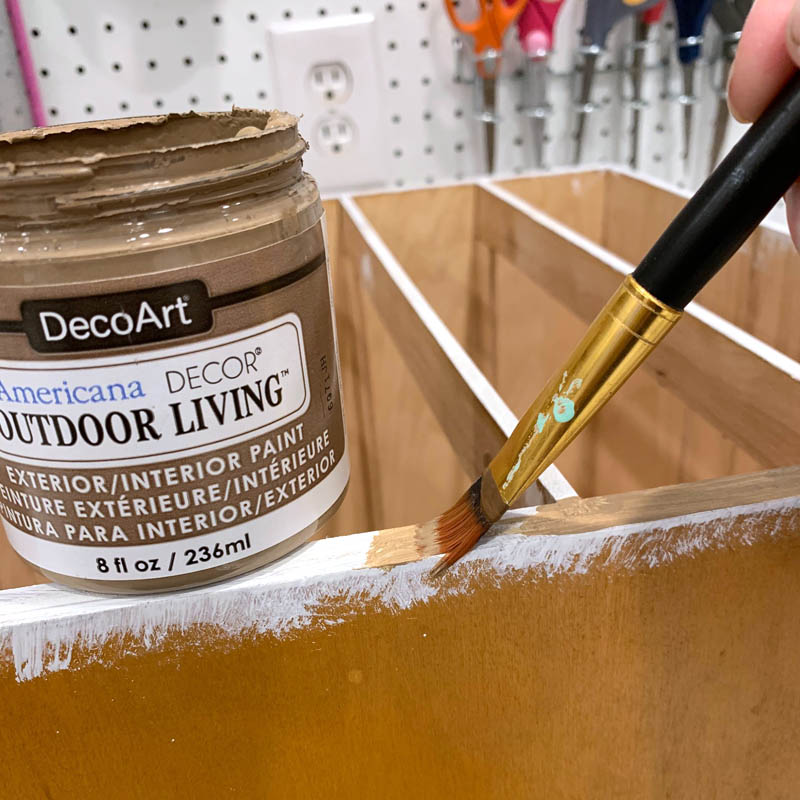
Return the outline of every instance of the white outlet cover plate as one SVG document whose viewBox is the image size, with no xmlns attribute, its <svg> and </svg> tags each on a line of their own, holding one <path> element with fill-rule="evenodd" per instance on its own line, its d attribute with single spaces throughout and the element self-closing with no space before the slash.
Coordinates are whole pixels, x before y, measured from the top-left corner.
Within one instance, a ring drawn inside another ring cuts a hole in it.
<svg viewBox="0 0 800 800">
<path fill-rule="evenodd" d="M 310 148 L 304 160 L 307 171 L 311 173 L 325 192 L 339 191 L 357 187 L 376 186 L 386 183 L 382 165 L 385 161 L 383 123 L 375 21 L 373 15 L 360 13 L 351 15 L 329 16 L 311 20 L 289 20 L 272 23 L 268 28 L 278 108 L 303 117 L 300 122 L 300 131 L 309 142 Z M 345 63 L 352 81 L 352 89 L 342 101 L 328 100 L 311 86 L 311 75 L 314 65 Z M 354 142 L 337 153 L 324 152 L 314 141 L 320 120 L 332 116 L 346 117 L 355 128 Z"/>
</svg>

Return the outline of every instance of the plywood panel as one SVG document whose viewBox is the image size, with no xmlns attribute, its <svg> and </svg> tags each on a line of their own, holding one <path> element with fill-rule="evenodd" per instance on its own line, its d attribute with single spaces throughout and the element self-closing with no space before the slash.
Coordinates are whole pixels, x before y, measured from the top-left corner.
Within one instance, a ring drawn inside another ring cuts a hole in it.
<svg viewBox="0 0 800 800">
<path fill-rule="evenodd" d="M 710 458 L 713 464 L 737 463 L 726 439 L 734 442 L 765 467 L 793 463 L 800 444 L 800 386 L 795 376 L 769 361 L 764 351 L 755 352 L 689 313 L 643 365 L 646 370 L 686 404 L 688 414 L 698 413 L 718 432 L 714 449 L 706 437 L 715 435 L 706 425 L 702 438 L 690 432 L 671 430 L 695 449 L 696 458 Z M 619 285 L 624 264 L 613 265 L 613 256 L 586 245 L 579 237 L 567 238 L 543 216 L 538 216 L 507 193 L 487 189 L 478 195 L 478 236 L 514 262 L 528 276 L 589 323 Z M 628 418 L 617 429 L 614 436 L 624 444 L 639 418 L 643 429 L 657 427 L 660 421 L 653 416 L 654 404 L 638 403 L 627 406 Z"/>
<path fill-rule="evenodd" d="M 0 628 L 0 749 L 7 797 L 137 798 L 334 798 L 638 797 L 792 797 L 800 777 L 795 744 L 800 733 L 800 688 L 795 676 L 800 649 L 800 506 L 796 469 L 763 485 L 783 490 L 760 495 L 756 484 L 703 487 L 704 504 L 696 505 L 687 486 L 655 500 L 666 519 L 640 523 L 629 513 L 629 526 L 579 534 L 606 503 L 576 500 L 548 507 L 553 536 L 525 535 L 525 519 L 489 541 L 439 583 L 423 578 L 430 561 L 386 570 L 354 570 L 354 554 L 364 554 L 363 536 L 323 541 L 248 580 L 151 601 L 83 599 L 75 610 L 65 609 L 59 591 L 6 595 Z M 605 501 L 616 509 L 653 507 L 625 497 Z M 675 519 L 681 508 L 708 509 Z M 37 623 L 57 610 L 58 624 Z M 738 495 L 746 505 L 725 511 Z"/>
<path fill-rule="evenodd" d="M 597 242 L 603 241 L 607 217 L 614 212 L 608 209 L 607 170 L 597 170 L 562 174 L 538 176 L 534 178 L 521 178 L 498 182 L 502 186 L 515 193 L 522 199 L 563 222 L 577 232 Z"/>
<path fill-rule="evenodd" d="M 634 265 L 638 263 L 685 204 L 684 196 L 625 173 L 608 171 L 509 180 L 498 184 Z M 792 310 L 792 303 L 800 294 L 800 259 L 788 235 L 769 227 L 762 227 L 751 236 L 725 267 L 698 296 L 698 302 L 795 359 L 800 359 L 800 319 Z"/>
</svg>

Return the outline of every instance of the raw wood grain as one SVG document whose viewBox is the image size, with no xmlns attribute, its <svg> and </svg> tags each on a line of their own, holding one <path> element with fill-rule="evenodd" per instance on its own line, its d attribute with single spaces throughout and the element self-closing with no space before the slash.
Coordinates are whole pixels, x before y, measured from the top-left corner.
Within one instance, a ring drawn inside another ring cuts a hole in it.
<svg viewBox="0 0 800 800">
<path fill-rule="evenodd" d="M 763 466 L 771 467 L 793 464 L 800 449 L 800 383 L 744 347 L 687 313 L 674 330 L 646 361 L 644 367 L 693 411 L 700 414 L 725 437 L 736 443 Z M 622 276 L 599 256 L 583 246 L 579 239 L 571 240 L 559 234 L 546 220 L 539 222 L 485 189 L 478 194 L 477 235 L 510 260 L 521 270 L 587 323 L 591 321 L 619 284 Z M 649 408 L 638 407 L 638 412 L 650 415 Z"/>
</svg>

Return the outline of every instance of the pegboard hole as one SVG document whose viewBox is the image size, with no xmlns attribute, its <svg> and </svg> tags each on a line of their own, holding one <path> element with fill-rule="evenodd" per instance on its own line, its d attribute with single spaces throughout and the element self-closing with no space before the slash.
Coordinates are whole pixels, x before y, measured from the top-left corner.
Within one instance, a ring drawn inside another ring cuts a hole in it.
<svg viewBox="0 0 800 800">
<path fill-rule="evenodd" d="M 41 68 L 39 72 L 40 76 L 45 78 L 49 76 L 49 70 L 45 68 Z"/>
<path fill-rule="evenodd" d="M 199 102 L 199 98 L 193 95 L 188 98 L 189 105 L 197 105 Z"/>
<path fill-rule="evenodd" d="M 454 110 L 454 116 L 457 118 L 462 118 L 463 116 L 463 110 L 460 108 L 458 108 Z"/>
<path fill-rule="evenodd" d="M 222 23 L 222 17 L 219 15 L 213 15 L 212 20 L 213 24 L 218 25 Z"/>
<path fill-rule="evenodd" d="M 421 84 L 425 86 L 430 85 L 431 81 L 430 77 L 426 76 L 421 77 Z"/>
<path fill-rule="evenodd" d="M 602 138 L 607 138 L 610 134 L 610 132 L 608 128 L 602 128 L 599 133 Z"/>
<path fill-rule="evenodd" d="M 219 54 L 217 57 L 218 62 L 221 63 L 225 63 L 227 60 L 227 56 L 224 54 Z"/>
<path fill-rule="evenodd" d="M 387 45 L 388 49 L 390 50 L 394 50 L 398 47 L 395 41 L 389 41 Z"/>
<path fill-rule="evenodd" d="M 393 89 L 395 89 L 399 87 L 399 82 L 397 79 L 393 79 L 389 81 L 389 87 Z"/>
<path fill-rule="evenodd" d="M 122 67 L 122 65 L 118 62 L 114 62 L 112 65 L 112 69 L 117 72 L 121 71 Z"/>
<path fill-rule="evenodd" d="M 401 116 L 397 114 L 393 114 L 391 118 L 391 122 L 394 124 L 399 124 L 401 121 Z"/>
<path fill-rule="evenodd" d="M 77 35 L 78 31 L 77 27 L 73 25 L 70 25 L 67 30 L 70 35 Z"/>
<path fill-rule="evenodd" d="M 428 6 L 427 2 L 424 1 L 426 0 L 421 0 L 418 4 L 419 9 L 422 10 L 426 10 Z"/>
<path fill-rule="evenodd" d="M 32 28 L 30 32 L 32 37 L 36 38 L 40 36 L 40 32 L 38 28 Z"/>
<path fill-rule="evenodd" d="M 152 70 L 156 69 L 158 65 L 156 60 L 152 59 L 148 61 L 148 68 Z"/>
<path fill-rule="evenodd" d="M 430 175 L 429 175 L 425 177 L 425 180 L 426 184 L 433 184 L 434 182 L 434 177 Z"/>
<path fill-rule="evenodd" d="M 353 6 L 352 8 L 352 12 L 353 14 L 357 14 L 361 13 L 361 7 L 359 6 Z"/>
<path fill-rule="evenodd" d="M 287 19 L 291 18 L 292 14 L 291 10 L 287 9 L 283 11 L 283 17 Z"/>
<path fill-rule="evenodd" d="M 120 110 L 125 111 L 129 110 L 129 105 L 126 101 L 122 101 L 119 105 Z"/>
<path fill-rule="evenodd" d="M 113 32 L 114 28 L 113 24 L 107 21 L 104 25 L 104 30 L 107 32 Z"/>
<path fill-rule="evenodd" d="M 176 25 L 179 27 L 185 27 L 186 23 L 186 19 L 184 17 L 180 17 L 176 19 Z"/>
<path fill-rule="evenodd" d="M 260 61 L 262 58 L 262 53 L 258 51 L 254 51 L 252 55 L 253 60 L 256 61 Z"/>
<path fill-rule="evenodd" d="M 233 97 L 231 93 L 224 93 L 223 98 L 224 102 L 229 103 L 233 101 Z"/>
<path fill-rule="evenodd" d="M 257 95 L 259 99 L 266 99 L 268 93 L 264 90 L 259 90 L 258 94 Z"/>
<path fill-rule="evenodd" d="M 155 107 L 159 108 L 163 107 L 164 103 L 162 99 L 158 98 L 157 97 L 154 101 L 154 103 Z"/>
<path fill-rule="evenodd" d="M 55 107 L 50 107 L 49 110 L 49 114 L 52 116 L 57 116 L 59 112 L 57 108 Z"/>
<path fill-rule="evenodd" d="M 150 26 L 150 24 L 149 20 L 145 19 L 140 22 L 140 27 L 145 30 L 149 30 Z"/>
<path fill-rule="evenodd" d="M 393 152 L 393 157 L 398 158 L 402 157 L 403 153 L 402 149 L 398 148 L 396 148 Z"/>
<path fill-rule="evenodd" d="M 86 70 L 84 66 L 82 65 L 77 65 L 76 68 L 76 72 L 81 75 L 85 74 Z"/>
<path fill-rule="evenodd" d="M 87 104 L 84 109 L 85 113 L 87 114 L 91 114 L 94 112 L 94 108 L 91 104 Z"/>
<path fill-rule="evenodd" d="M 422 39 L 420 42 L 420 47 L 424 49 L 429 47 L 429 40 L 427 39 Z"/>
<path fill-rule="evenodd" d="M 249 12 L 247 16 L 249 22 L 255 22 L 259 19 L 258 18 L 257 14 L 253 12 Z"/>
<path fill-rule="evenodd" d="M 432 154 L 434 151 L 434 149 L 432 145 L 428 145 L 424 148 L 424 152 L 427 156 L 428 155 Z"/>
<path fill-rule="evenodd" d="M 432 112 L 426 110 L 423 114 L 423 119 L 426 121 L 430 121 L 432 118 Z"/>
<path fill-rule="evenodd" d="M 463 152 L 464 148 L 464 143 L 462 142 L 457 142 L 454 146 L 454 150 L 457 152 Z"/>
<path fill-rule="evenodd" d="M 317 14 L 318 12 L 318 16 L 324 16 L 327 14 L 327 10 L 324 8 L 319 8 Z"/>
<path fill-rule="evenodd" d="M 522 146 L 523 144 L 523 138 L 520 136 L 518 136 L 514 138 L 513 143 L 515 146 Z"/>
<path fill-rule="evenodd" d="M 193 65 L 193 60 L 191 57 L 187 56 L 183 58 L 183 62 L 185 66 L 189 67 Z"/>
<path fill-rule="evenodd" d="M 392 13 L 394 10 L 394 5 L 390 3 L 386 4 L 385 9 L 388 13 Z"/>
</svg>

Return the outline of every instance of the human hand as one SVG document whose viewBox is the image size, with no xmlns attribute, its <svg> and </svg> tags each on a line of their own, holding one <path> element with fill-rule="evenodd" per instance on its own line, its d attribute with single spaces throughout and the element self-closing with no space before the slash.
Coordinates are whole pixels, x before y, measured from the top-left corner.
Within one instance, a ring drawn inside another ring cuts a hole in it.
<svg viewBox="0 0 800 800">
<path fill-rule="evenodd" d="M 739 122 L 752 122 L 757 118 L 800 65 L 800 0 L 756 0 L 746 20 L 730 75 L 728 86 L 728 102 L 732 114 Z M 786 193 L 787 221 L 795 247 L 800 251 L 800 181 Z"/>
</svg>

